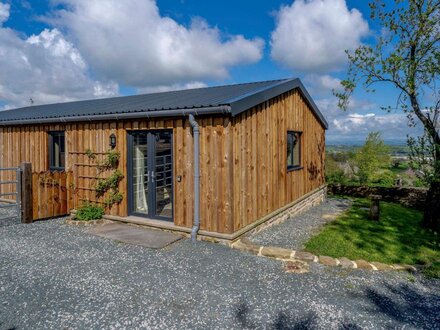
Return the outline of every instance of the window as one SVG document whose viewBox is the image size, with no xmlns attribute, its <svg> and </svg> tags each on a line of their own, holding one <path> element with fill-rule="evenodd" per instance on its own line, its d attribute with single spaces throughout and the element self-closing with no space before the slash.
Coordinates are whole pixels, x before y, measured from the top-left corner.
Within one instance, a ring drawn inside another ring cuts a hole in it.
<svg viewBox="0 0 440 330">
<path fill-rule="evenodd" d="M 51 170 L 64 170 L 65 166 L 65 133 L 60 131 L 55 132 L 49 132 L 49 165 Z"/>
<path fill-rule="evenodd" d="M 301 138 L 302 132 L 294 131 L 288 131 L 287 134 L 287 169 L 290 170 L 301 168 Z"/>
</svg>

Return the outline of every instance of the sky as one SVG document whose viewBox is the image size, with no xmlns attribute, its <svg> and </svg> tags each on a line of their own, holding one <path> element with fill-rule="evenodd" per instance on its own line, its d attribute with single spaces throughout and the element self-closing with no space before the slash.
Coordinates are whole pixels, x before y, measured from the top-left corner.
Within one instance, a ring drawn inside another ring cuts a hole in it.
<svg viewBox="0 0 440 330">
<path fill-rule="evenodd" d="M 406 115 L 398 111 L 388 113 L 381 110 L 382 106 L 396 105 L 397 91 L 388 85 L 378 86 L 374 94 L 359 90 L 354 94 L 347 112 L 339 110 L 331 90 L 338 89 L 347 69 L 346 50 L 353 50 L 359 45 L 372 43 L 383 29 L 370 19 L 368 2 L 357 0 L 209 0 L 95 0 L 0 0 L 0 109 L 4 110 L 34 104 L 40 104 L 210 86 L 294 77 L 300 77 L 329 123 L 326 140 L 330 144 L 354 144 L 362 142 L 370 131 L 380 131 L 386 141 L 396 143 L 406 141 L 407 134 L 419 134 L 420 128 L 408 127 Z"/>
</svg>

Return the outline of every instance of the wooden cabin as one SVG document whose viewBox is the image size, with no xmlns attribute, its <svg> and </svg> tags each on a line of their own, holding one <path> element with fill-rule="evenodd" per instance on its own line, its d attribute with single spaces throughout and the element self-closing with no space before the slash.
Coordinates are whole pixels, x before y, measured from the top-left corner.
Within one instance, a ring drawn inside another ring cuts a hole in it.
<svg viewBox="0 0 440 330">
<path fill-rule="evenodd" d="M 189 233 L 193 225 L 195 212 L 195 186 L 194 163 L 197 158 L 200 169 L 200 234 L 209 237 L 232 239 L 319 191 L 324 187 L 325 132 L 327 123 L 299 79 L 285 79 L 187 90 L 44 105 L 37 105 L 0 112 L 0 168 L 14 168 L 25 162 L 32 163 L 32 216 L 34 220 L 70 213 L 86 201 L 106 206 L 106 218 Z M 117 199 L 113 191 L 102 191 L 98 186 L 117 173 Z M 190 121 L 190 115 L 197 121 L 200 134 L 198 155 L 194 154 L 194 134 Z M 118 157 L 114 164 L 105 164 L 114 155 Z M 0 173 L 0 180 L 7 180 L 6 173 Z M 0 186 L 3 192 L 8 189 L 5 184 Z"/>
</svg>

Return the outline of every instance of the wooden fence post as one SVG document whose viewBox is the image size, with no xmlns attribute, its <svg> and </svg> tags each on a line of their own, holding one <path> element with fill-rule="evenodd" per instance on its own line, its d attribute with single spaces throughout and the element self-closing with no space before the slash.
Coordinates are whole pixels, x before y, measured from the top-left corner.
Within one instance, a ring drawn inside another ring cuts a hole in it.
<svg viewBox="0 0 440 330">
<path fill-rule="evenodd" d="M 21 166 L 22 177 L 21 178 L 21 195 L 22 217 L 22 223 L 32 223 L 33 219 L 33 206 L 32 183 L 32 163 L 22 163 Z"/>
</svg>

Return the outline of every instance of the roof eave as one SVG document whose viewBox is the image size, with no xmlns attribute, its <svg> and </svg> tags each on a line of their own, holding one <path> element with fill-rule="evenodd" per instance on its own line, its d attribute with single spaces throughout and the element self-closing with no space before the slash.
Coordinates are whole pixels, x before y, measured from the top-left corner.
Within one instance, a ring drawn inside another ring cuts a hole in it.
<svg viewBox="0 0 440 330">
<path fill-rule="evenodd" d="M 119 113 L 96 115 L 73 116 L 46 118 L 41 118 L 18 120 L 0 121 L 0 126 L 16 126 L 21 125 L 66 123 L 90 121 L 97 121 L 118 120 L 160 118 L 184 117 L 190 115 L 203 115 L 226 114 L 231 114 L 231 109 L 229 105 L 221 105 L 219 106 L 192 108 L 154 111 L 142 111 L 123 113 Z"/>
</svg>

